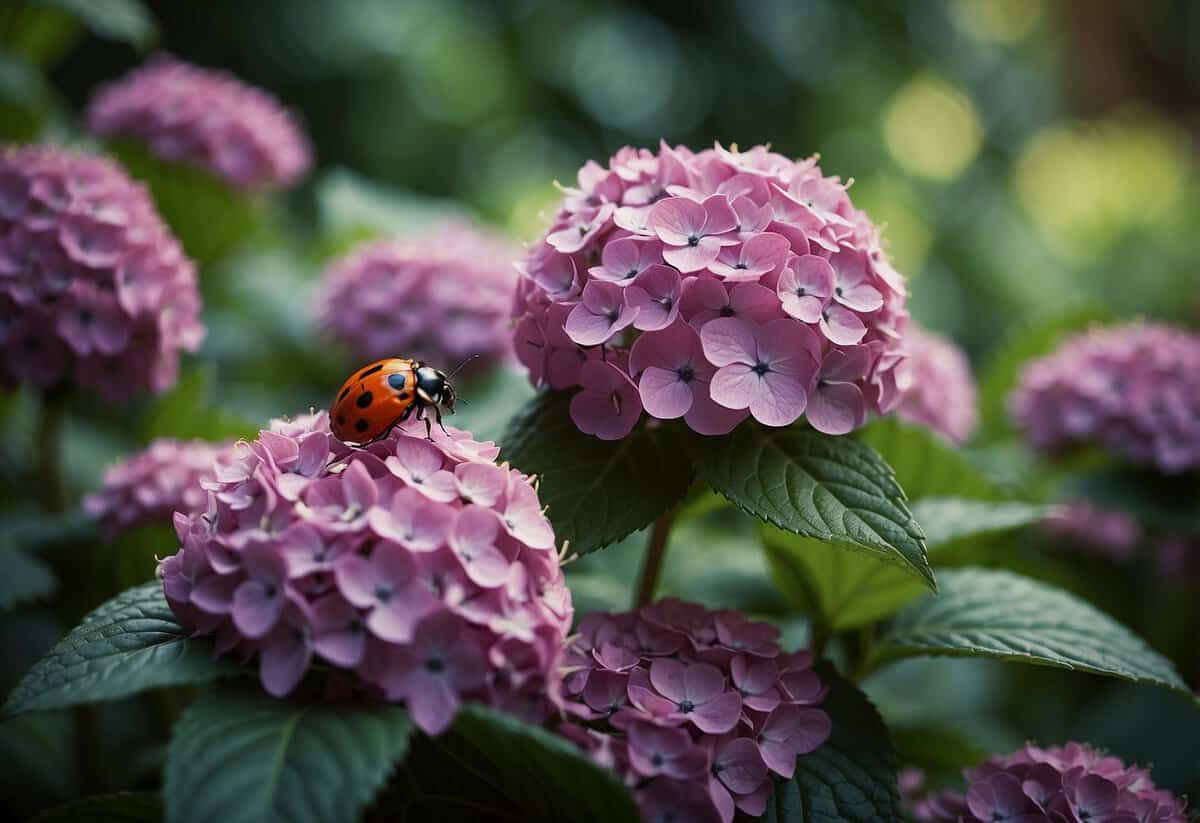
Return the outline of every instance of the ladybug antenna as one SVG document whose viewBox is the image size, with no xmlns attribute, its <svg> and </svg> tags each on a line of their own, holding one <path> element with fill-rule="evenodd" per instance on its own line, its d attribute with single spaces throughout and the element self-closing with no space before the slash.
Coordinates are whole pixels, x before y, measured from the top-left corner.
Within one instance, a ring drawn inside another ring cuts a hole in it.
<svg viewBox="0 0 1200 823">
<path fill-rule="evenodd" d="M 465 359 L 447 375 L 447 379 L 454 377 L 458 373 L 470 362 L 480 357 L 480 354 L 472 354 Z"/>
</svg>

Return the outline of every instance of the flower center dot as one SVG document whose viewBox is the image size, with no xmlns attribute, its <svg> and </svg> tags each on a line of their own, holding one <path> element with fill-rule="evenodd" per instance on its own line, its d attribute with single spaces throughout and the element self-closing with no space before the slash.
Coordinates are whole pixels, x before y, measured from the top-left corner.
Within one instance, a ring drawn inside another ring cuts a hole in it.
<svg viewBox="0 0 1200 823">
<path fill-rule="evenodd" d="M 678 704 L 679 711 L 682 713 L 689 713 L 693 711 L 695 707 L 692 701 L 686 699 Z"/>
<path fill-rule="evenodd" d="M 681 367 L 676 371 L 681 381 L 687 383 L 695 379 L 695 372 L 693 367 L 689 364 Z"/>
<path fill-rule="evenodd" d="M 374 592 L 376 599 L 381 602 L 387 602 L 393 594 L 393 590 L 391 586 L 381 583 L 376 585 Z"/>
<path fill-rule="evenodd" d="M 445 671 L 446 667 L 445 661 L 438 657 L 430 657 L 424 664 L 427 671 L 434 674 L 439 674 Z"/>
<path fill-rule="evenodd" d="M 692 247 L 698 246 L 701 238 L 697 235 L 693 234 L 688 237 L 688 245 Z"/>
<path fill-rule="evenodd" d="M 752 367 L 752 371 L 757 375 L 761 377 L 769 372 L 770 368 L 768 364 L 759 362 Z"/>
<path fill-rule="evenodd" d="M 656 767 L 660 766 L 664 763 L 664 759 L 662 755 L 656 752 L 651 756 L 650 760 L 652 765 Z"/>
<path fill-rule="evenodd" d="M 735 315 L 735 309 L 730 305 L 725 305 L 720 309 L 719 314 L 722 317 L 731 317 Z"/>
</svg>

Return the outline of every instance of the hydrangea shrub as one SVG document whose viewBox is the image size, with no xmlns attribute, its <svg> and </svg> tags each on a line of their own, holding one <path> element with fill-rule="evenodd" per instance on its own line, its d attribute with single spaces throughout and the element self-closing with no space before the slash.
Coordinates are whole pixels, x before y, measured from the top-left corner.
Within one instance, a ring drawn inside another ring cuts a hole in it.
<svg viewBox="0 0 1200 823">
<path fill-rule="evenodd" d="M 1054 353 L 1027 364 L 1009 401 L 1010 413 L 1031 447 L 1052 454 L 1083 444 L 1096 445 L 1132 462 L 1174 475 L 1200 466 L 1200 336 L 1181 329 L 1145 323 L 1095 329 L 1068 339 Z"/>
<path fill-rule="evenodd" d="M 1087 821 L 1093 823 L 1188 823 L 1184 800 L 1156 787 L 1147 770 L 1127 764 L 1087 745 L 1071 742 L 1063 746 L 1041 747 L 1030 744 L 1008 755 L 994 757 L 976 768 L 965 770 L 966 792 L 953 790 L 932 794 L 914 803 L 915 819 L 928 823 L 989 823 L 1000 820 L 1054 823 L 1058 821 Z"/>
<path fill-rule="evenodd" d="M 145 146 L 160 159 L 201 167 L 236 188 L 250 190 L 291 187 L 304 178 L 312 164 L 312 150 L 298 122 L 269 92 L 246 84 L 227 72 L 201 68 L 161 54 L 119 80 L 103 85 L 93 96 L 86 115 L 88 129 L 97 136 L 129 138 Z"/>
<path fill-rule="evenodd" d="M 606 440 L 626 437 L 644 413 L 656 419 L 683 419 L 690 429 L 709 436 L 727 433 L 748 416 L 767 426 L 785 426 L 804 416 L 817 431 L 842 435 L 862 425 L 870 413 L 886 413 L 899 401 L 898 377 L 907 322 L 905 281 L 887 261 L 876 226 L 852 204 L 845 183 L 823 174 L 814 157 L 796 162 L 759 145 L 747 151 L 717 147 L 698 152 L 662 144 L 657 151 L 624 147 L 604 166 L 589 161 L 578 173 L 578 186 L 567 189 L 550 227 L 523 260 L 515 307 L 514 349 L 536 385 L 578 390 L 570 412 L 580 430 Z"/>
<path fill-rule="evenodd" d="M 962 444 L 969 439 L 979 423 L 978 393 L 966 354 L 951 341 L 911 323 L 905 335 L 906 357 L 904 363 L 903 396 L 894 413 L 900 419 L 929 428 L 956 444 Z"/>
<path fill-rule="evenodd" d="M 737 809 L 754 816 L 762 815 L 772 788 L 771 775 L 791 779 L 798 756 L 815 750 L 830 736 L 831 720 L 819 707 L 826 692 L 809 652 L 784 653 L 778 644 L 779 630 L 769 624 L 753 621 L 734 611 L 716 611 L 675 599 L 665 599 L 633 612 L 620 614 L 591 613 L 582 620 L 566 658 L 565 708 L 577 721 L 560 729 L 599 762 L 621 774 L 634 793 L 646 820 L 664 819 L 674 810 L 680 820 L 731 822 Z"/>
<path fill-rule="evenodd" d="M 469 356 L 480 356 L 482 365 L 495 362 L 511 351 L 509 315 L 517 275 L 512 266 L 517 254 L 511 243 L 497 233 L 461 222 L 443 222 L 409 240 L 372 242 L 335 261 L 327 271 L 315 306 L 319 322 L 329 335 L 345 345 L 364 362 L 389 356 L 414 356 L 447 369 Z"/>
<path fill-rule="evenodd" d="M 204 338 L 195 268 L 159 216 L 146 191 L 109 160 L 47 146 L 28 146 L 0 150 L 0 385 L 25 381 L 44 390 L 69 380 L 111 403 L 122 403 L 141 393 L 162 393 L 177 381 L 180 353 L 195 351 Z"/>
<path fill-rule="evenodd" d="M 529 477 L 494 462 L 498 449 L 454 428 L 430 441 L 404 425 L 365 449 L 350 449 L 331 436 L 325 412 L 276 423 L 204 484 L 209 493 L 206 511 L 174 517 L 181 549 L 161 563 L 159 571 L 168 602 L 182 624 L 197 633 L 215 635 L 216 653 L 257 659 L 263 687 L 279 697 L 292 691 L 316 661 L 354 673 L 369 692 L 406 704 L 416 725 L 433 735 L 446 729 L 461 701 L 476 701 L 507 709 L 538 723 L 548 715 L 559 692 L 558 667 L 572 616 L 571 599 L 558 564 L 554 536 Z"/>
<path fill-rule="evenodd" d="M 157 438 L 146 448 L 105 469 L 102 489 L 87 496 L 83 502 L 84 510 L 99 521 L 102 530 L 109 540 L 132 528 L 149 523 L 170 524 L 176 511 L 188 515 L 206 511 L 209 496 L 203 485 L 214 480 L 216 472 L 236 459 L 234 443 Z"/>
</svg>

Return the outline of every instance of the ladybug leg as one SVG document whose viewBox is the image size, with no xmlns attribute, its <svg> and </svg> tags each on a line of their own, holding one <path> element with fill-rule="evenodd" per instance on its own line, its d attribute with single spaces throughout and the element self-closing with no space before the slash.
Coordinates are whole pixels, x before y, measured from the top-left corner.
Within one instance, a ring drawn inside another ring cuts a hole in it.
<svg viewBox="0 0 1200 823">
<path fill-rule="evenodd" d="M 443 423 L 442 414 L 441 408 L 437 406 L 434 407 L 434 412 L 436 419 L 437 424 L 448 437 L 449 433 L 445 427 Z"/>
</svg>

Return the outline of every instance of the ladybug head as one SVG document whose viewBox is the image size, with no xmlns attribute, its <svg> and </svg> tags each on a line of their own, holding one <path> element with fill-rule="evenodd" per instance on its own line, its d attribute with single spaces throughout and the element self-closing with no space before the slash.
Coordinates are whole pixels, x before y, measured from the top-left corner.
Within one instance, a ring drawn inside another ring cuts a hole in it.
<svg viewBox="0 0 1200 823">
<path fill-rule="evenodd" d="M 438 406 L 453 414 L 455 410 L 456 394 L 445 373 L 433 367 L 423 365 L 416 368 L 416 391 L 418 399 L 427 406 Z"/>
</svg>

